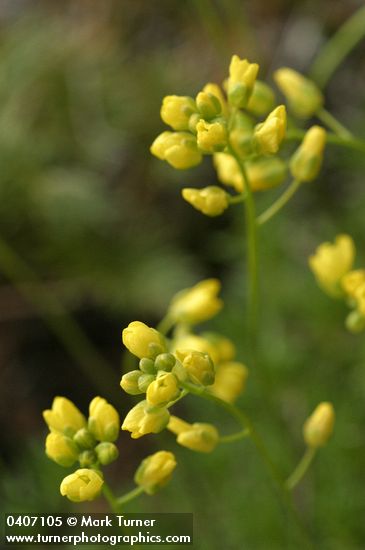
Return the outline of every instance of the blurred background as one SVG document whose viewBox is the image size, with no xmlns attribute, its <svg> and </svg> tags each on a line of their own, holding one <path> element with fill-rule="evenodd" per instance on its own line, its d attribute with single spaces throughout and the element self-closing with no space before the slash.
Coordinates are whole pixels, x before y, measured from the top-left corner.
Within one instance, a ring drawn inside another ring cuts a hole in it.
<svg viewBox="0 0 365 550">
<path fill-rule="evenodd" d="M 206 82 L 223 82 L 232 53 L 260 62 L 260 78 L 270 81 L 272 70 L 286 64 L 306 73 L 327 39 L 364 3 L 354 0 L 194 0 L 149 2 L 145 0 L 74 0 L 70 1 L 2 0 L 0 4 L 0 367 L 1 439 L 0 486 L 2 512 L 107 511 L 104 499 L 76 507 L 59 495 L 59 483 L 68 472 L 47 459 L 43 453 L 46 427 L 40 414 L 57 394 L 69 397 L 85 412 L 92 397 L 102 394 L 124 414 L 136 401 L 118 388 L 123 364 L 131 360 L 122 350 L 120 331 L 135 318 L 153 326 L 160 320 L 173 293 L 209 276 L 222 279 L 225 310 L 208 326 L 234 339 L 240 360 L 246 361 L 244 218 L 240 204 L 218 219 L 205 218 L 180 199 L 181 187 L 212 185 L 217 181 L 209 159 L 195 169 L 180 173 L 149 155 L 149 145 L 164 128 L 159 116 L 162 97 L 169 94 L 195 95 Z M 295 493 L 296 504 L 319 549 L 359 550 L 365 547 L 364 504 L 365 345 L 363 335 L 354 336 L 344 330 L 345 306 L 329 299 L 317 287 L 306 263 L 315 246 L 341 232 L 350 232 L 358 246 L 357 266 L 364 265 L 365 226 L 364 155 L 328 146 L 322 177 L 304 187 L 282 214 L 261 229 L 261 335 L 260 362 L 269 382 L 270 407 L 260 399 L 253 376 L 239 403 L 250 413 L 284 475 L 291 471 L 303 452 L 301 424 L 320 400 L 332 400 L 338 415 L 335 434 Z M 207 457 L 177 446 L 168 432 L 134 441 L 124 431 L 120 437 L 120 458 L 106 473 L 117 493 L 131 490 L 133 473 L 143 457 L 163 447 L 176 452 L 179 464 L 171 485 L 154 497 L 142 497 L 125 510 L 136 512 L 194 512 L 196 549 L 261 550 L 294 548 L 290 518 L 285 515 L 263 467 L 249 441 L 223 446 Z M 327 107 L 357 135 L 365 137 L 365 42 L 359 44 L 335 73 L 326 90 Z M 218 410 L 189 396 L 178 410 L 188 420 L 217 422 L 222 431 L 235 431 L 235 425 Z M 264 209 L 282 190 L 275 190 L 258 197 L 258 210 Z"/>
</svg>

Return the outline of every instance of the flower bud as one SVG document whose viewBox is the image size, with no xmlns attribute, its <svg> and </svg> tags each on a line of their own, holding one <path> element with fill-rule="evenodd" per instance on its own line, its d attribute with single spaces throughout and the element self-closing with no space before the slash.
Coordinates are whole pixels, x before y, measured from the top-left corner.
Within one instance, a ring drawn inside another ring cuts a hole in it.
<svg viewBox="0 0 365 550">
<path fill-rule="evenodd" d="M 177 380 L 175 376 L 171 372 L 167 372 L 158 375 L 156 379 L 149 385 L 146 394 L 146 398 L 149 405 L 156 406 L 161 406 L 166 405 L 178 397 L 180 393 Z"/>
<path fill-rule="evenodd" d="M 189 129 L 189 121 L 190 117 L 196 110 L 196 105 L 192 97 L 171 95 L 164 98 L 161 109 L 161 119 L 175 130 L 180 131 Z"/>
<path fill-rule="evenodd" d="M 313 126 L 305 134 L 303 141 L 290 160 L 290 169 L 293 177 L 299 181 L 311 181 L 316 178 L 321 168 L 326 140 L 326 132 L 321 126 Z"/>
<path fill-rule="evenodd" d="M 287 174 L 287 167 L 285 162 L 278 157 L 260 157 L 260 158 L 246 162 L 246 169 L 250 187 L 253 192 L 260 191 L 264 191 L 278 186 L 282 184 L 286 178 Z"/>
<path fill-rule="evenodd" d="M 120 385 L 125 392 L 131 395 L 137 395 L 143 393 L 139 388 L 139 380 L 143 373 L 139 370 L 133 370 L 123 375 L 121 380 Z"/>
<path fill-rule="evenodd" d="M 357 334 L 364 331 L 365 329 L 365 318 L 363 314 L 359 311 L 357 310 L 353 310 L 355 311 L 350 312 L 346 318 L 345 324 L 347 329 L 352 333 Z"/>
<path fill-rule="evenodd" d="M 230 143 L 235 151 L 242 157 L 250 156 L 255 152 L 254 147 L 253 132 L 251 128 L 235 128 L 230 131 Z"/>
<path fill-rule="evenodd" d="M 78 458 L 79 451 L 76 445 L 72 439 L 60 433 L 52 432 L 47 435 L 46 441 L 46 446 L 45 451 L 47 456 L 52 460 L 58 464 L 62 466 L 67 467 L 72 466 Z"/>
<path fill-rule="evenodd" d="M 136 439 L 150 433 L 159 433 L 167 426 L 170 415 L 167 409 L 163 407 L 150 407 L 145 399 L 131 409 L 125 418 L 122 426 L 122 430 L 130 431 L 132 439 Z"/>
<path fill-rule="evenodd" d="M 344 292 L 351 298 L 356 298 L 356 293 L 360 286 L 365 284 L 365 269 L 354 270 L 350 271 L 343 276 L 341 280 L 341 286 Z"/>
<path fill-rule="evenodd" d="M 213 83 L 207 83 L 204 87 L 202 91 L 208 94 L 215 96 L 218 100 L 221 107 L 221 114 L 226 117 L 227 117 L 228 113 L 228 108 L 227 104 L 226 99 L 221 88 L 217 84 Z"/>
<path fill-rule="evenodd" d="M 123 330 L 122 336 L 123 342 L 129 351 L 140 359 L 145 357 L 147 358 L 154 359 L 158 354 L 163 352 L 166 350 L 166 346 L 164 338 L 157 330 L 149 327 L 143 323 L 135 320 L 134 322 L 130 323 L 128 327 Z"/>
<path fill-rule="evenodd" d="M 156 374 L 157 370 L 155 365 L 155 361 L 152 360 L 147 358 L 142 358 L 139 363 L 139 367 L 142 372 L 146 374 Z"/>
<path fill-rule="evenodd" d="M 163 451 L 159 451 L 144 459 L 137 470 L 134 479 L 137 485 L 143 488 L 146 493 L 152 495 L 167 484 L 172 477 L 172 473 L 176 466 L 177 465 L 175 457 L 171 452 Z"/>
<path fill-rule="evenodd" d="M 138 385 L 141 392 L 144 393 L 146 392 L 150 384 L 155 380 L 156 376 L 156 374 L 141 374 L 143 375 L 139 378 L 139 382 Z"/>
<path fill-rule="evenodd" d="M 208 216 L 214 217 L 222 214 L 226 210 L 229 205 L 229 197 L 227 193 L 217 186 L 209 186 L 203 189 L 185 188 L 182 191 L 183 198 L 197 210 Z"/>
<path fill-rule="evenodd" d="M 179 382 L 186 382 L 188 379 L 188 374 L 186 370 L 183 366 L 180 361 L 176 361 L 176 363 L 172 370 L 172 374 L 176 377 Z"/>
<path fill-rule="evenodd" d="M 214 365 L 208 354 L 192 350 L 177 350 L 176 354 L 178 358 L 182 363 L 183 367 L 187 370 L 189 377 L 192 382 L 206 386 L 210 385 L 214 383 L 215 375 Z"/>
<path fill-rule="evenodd" d="M 53 402 L 51 410 L 45 410 L 42 415 L 50 430 L 60 432 L 71 437 L 80 429 L 86 426 L 86 420 L 84 416 L 72 402 L 66 398 L 62 397 L 56 397 Z"/>
<path fill-rule="evenodd" d="M 334 244 L 327 242 L 321 244 L 316 250 L 314 255 L 310 256 L 309 261 L 309 265 L 319 285 L 325 292 L 334 297 L 338 297 L 342 296 L 341 282 L 343 278 L 351 269 L 354 261 L 355 253 L 355 246 L 352 239 L 349 235 L 343 234 L 336 237 Z"/>
<path fill-rule="evenodd" d="M 220 102 L 216 95 L 208 92 L 202 91 L 197 95 L 196 100 L 196 104 L 202 118 L 209 120 L 219 115 L 222 111 L 222 107 Z"/>
<path fill-rule="evenodd" d="M 258 152 L 264 154 L 273 154 L 278 151 L 281 143 L 285 136 L 286 126 L 286 110 L 284 105 L 280 105 L 271 112 L 263 123 L 256 125 L 254 132 L 254 139 Z"/>
<path fill-rule="evenodd" d="M 94 450 L 85 450 L 79 455 L 79 459 L 80 465 L 83 468 L 89 468 L 93 466 L 97 463 L 97 458 L 96 454 Z"/>
<path fill-rule="evenodd" d="M 275 95 L 273 91 L 270 86 L 260 80 L 256 80 L 255 85 L 254 83 L 253 91 L 247 105 L 247 110 L 256 116 L 261 116 L 265 115 L 269 112 L 274 108 L 275 100 Z"/>
<path fill-rule="evenodd" d="M 215 376 L 215 382 L 209 389 L 210 392 L 221 399 L 229 403 L 234 403 L 239 396 L 244 390 L 246 385 L 246 381 L 248 376 L 248 369 L 244 364 L 237 362 L 226 362 L 220 364 L 217 368 Z"/>
<path fill-rule="evenodd" d="M 92 501 L 100 494 L 102 486 L 104 482 L 100 473 L 90 469 L 79 469 L 65 478 L 62 482 L 60 488 L 61 495 L 66 497 L 73 502 Z"/>
<path fill-rule="evenodd" d="M 274 79 L 277 85 L 288 101 L 290 108 L 294 115 L 300 118 L 309 118 L 315 114 L 322 106 L 324 101 L 323 95 L 315 83 L 293 69 L 283 67 L 274 73 Z"/>
<path fill-rule="evenodd" d="M 110 442 L 114 441 L 118 438 L 119 432 L 120 420 L 119 415 L 115 408 L 104 399 L 100 397 L 95 397 L 91 402 L 89 408 L 89 413 L 88 426 L 89 430 L 98 441 L 106 441 Z"/>
<path fill-rule="evenodd" d="M 82 449 L 90 449 L 94 448 L 96 444 L 96 440 L 87 428 L 81 428 L 81 429 L 77 431 L 73 438 L 73 439 L 78 446 Z"/>
<path fill-rule="evenodd" d="M 116 445 L 110 442 L 100 442 L 95 449 L 98 461 L 103 465 L 107 465 L 114 461 L 118 458 L 119 454 L 118 447 L 117 449 Z"/>
<path fill-rule="evenodd" d="M 315 448 L 324 446 L 332 434 L 335 420 L 335 412 L 332 404 L 328 402 L 321 402 L 316 408 L 310 417 L 306 421 L 303 427 L 303 433 L 305 441 L 308 446 Z"/>
<path fill-rule="evenodd" d="M 258 64 L 251 64 L 245 59 L 241 60 L 237 55 L 233 55 L 229 69 L 229 78 L 227 84 L 228 99 L 230 104 L 235 107 L 240 108 L 246 107 L 252 93 L 259 68 Z"/>
<path fill-rule="evenodd" d="M 219 312 L 223 305 L 222 301 L 217 295 L 221 287 L 220 282 L 216 279 L 206 279 L 192 287 L 181 291 L 174 296 L 169 307 L 169 316 L 178 322 L 194 325 L 207 320 L 213 317 Z"/>
<path fill-rule="evenodd" d="M 242 193 L 245 188 L 245 183 L 243 177 L 236 160 L 230 155 L 225 153 L 215 153 L 214 156 L 214 165 L 217 171 L 217 175 L 220 182 L 226 185 L 234 188 L 237 192 Z"/>
<path fill-rule="evenodd" d="M 206 120 L 201 119 L 196 126 L 197 136 L 197 143 L 199 148 L 205 152 L 211 153 L 222 150 L 226 146 L 227 142 L 227 132 L 225 124 L 221 122 L 217 121 L 211 123 L 204 121 Z"/>
<path fill-rule="evenodd" d="M 172 353 L 166 353 L 158 355 L 155 361 L 155 367 L 157 371 L 163 371 L 170 372 L 174 366 L 176 362 L 176 359 Z"/>
<path fill-rule="evenodd" d="M 168 429 L 177 435 L 177 442 L 181 445 L 195 451 L 200 452 L 208 453 L 213 451 L 219 441 L 219 435 L 217 430 L 213 425 L 205 423 L 199 423 L 189 424 L 176 417 L 172 416 L 168 425 Z"/>
<path fill-rule="evenodd" d="M 212 360 L 215 365 L 221 360 L 221 357 L 216 341 L 212 341 L 210 333 L 208 336 L 202 335 L 201 336 L 189 333 L 179 335 L 173 342 L 173 349 L 193 350 L 208 354 Z"/>
<path fill-rule="evenodd" d="M 207 341 L 210 346 L 210 348 L 214 348 L 214 352 L 211 352 L 207 349 L 203 350 L 195 347 L 196 346 L 185 346 L 186 348 L 195 349 L 198 351 L 204 351 L 209 354 L 214 363 L 217 364 L 223 361 L 229 361 L 233 359 L 235 355 L 236 351 L 235 346 L 232 341 L 228 338 L 219 334 L 211 332 L 205 332 L 201 335 L 203 340 Z"/>
<path fill-rule="evenodd" d="M 202 159 L 202 155 L 197 146 L 196 138 L 189 133 L 183 132 L 168 132 L 166 131 L 159 135 L 152 144 L 150 149 L 151 153 L 161 160 L 165 160 L 176 169 L 186 169 L 199 165 Z"/>
</svg>

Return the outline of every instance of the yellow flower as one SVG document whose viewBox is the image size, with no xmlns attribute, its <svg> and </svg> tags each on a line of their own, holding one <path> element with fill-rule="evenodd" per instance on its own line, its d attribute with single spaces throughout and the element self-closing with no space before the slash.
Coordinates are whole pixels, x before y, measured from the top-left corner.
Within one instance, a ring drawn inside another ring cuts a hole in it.
<svg viewBox="0 0 365 550">
<path fill-rule="evenodd" d="M 222 150 L 226 146 L 227 140 L 227 132 L 225 124 L 221 122 L 217 121 L 211 123 L 204 121 L 206 120 L 200 119 L 196 126 L 197 136 L 197 141 L 198 147 L 202 150 L 206 152 L 211 153 Z"/>
<path fill-rule="evenodd" d="M 177 380 L 175 376 L 170 372 L 168 372 L 159 374 L 155 380 L 149 384 L 146 394 L 146 398 L 148 403 L 153 406 L 160 406 L 165 405 L 179 396 L 180 392 Z"/>
<path fill-rule="evenodd" d="M 292 69 L 283 67 L 274 73 L 274 78 L 276 83 L 286 98 L 293 113 L 300 118 L 308 118 L 315 114 L 322 106 L 324 99 L 321 92 L 314 82 L 303 76 L 303 75 Z"/>
<path fill-rule="evenodd" d="M 278 157 L 262 157 L 257 159 L 248 161 L 246 163 L 246 169 L 251 189 L 255 192 L 260 191 L 264 191 L 281 185 L 284 181 L 287 175 L 287 170 L 286 163 Z"/>
<path fill-rule="evenodd" d="M 165 131 L 156 138 L 150 149 L 151 153 L 161 160 L 165 160 L 172 166 L 177 169 L 187 169 L 198 165 L 202 159 L 202 155 L 197 146 L 196 138 L 188 132 L 171 132 Z"/>
<path fill-rule="evenodd" d="M 219 434 L 216 428 L 212 424 L 204 423 L 199 423 L 189 424 L 176 417 L 172 416 L 168 425 L 168 429 L 177 435 L 177 442 L 181 445 L 195 451 L 207 453 L 212 452 L 215 448 L 219 441 Z"/>
<path fill-rule="evenodd" d="M 192 350 L 176 350 L 176 355 L 188 373 L 191 380 L 195 383 L 207 386 L 214 383 L 215 373 L 214 365 L 208 354 Z"/>
<path fill-rule="evenodd" d="M 47 435 L 46 442 L 45 451 L 47 456 L 58 464 L 62 466 L 67 467 L 72 466 L 78 458 L 79 452 L 76 445 L 72 439 L 60 433 L 56 432 L 52 432 Z"/>
<path fill-rule="evenodd" d="M 177 464 L 173 453 L 165 451 L 159 451 L 144 459 L 135 474 L 134 481 L 135 479 L 136 484 L 143 488 L 146 493 L 151 495 L 156 493 L 160 489 L 166 485 L 170 480 L 173 472 Z"/>
<path fill-rule="evenodd" d="M 240 59 L 236 54 L 231 59 L 229 70 L 229 78 L 227 83 L 228 99 L 230 104 L 236 107 L 241 108 L 246 107 L 252 93 L 259 68 L 258 64 L 252 63 L 254 64 L 249 63 L 247 59 Z"/>
<path fill-rule="evenodd" d="M 212 93 L 208 91 L 206 86 L 202 92 L 199 92 L 196 98 L 196 104 L 199 111 L 202 117 L 203 118 L 208 120 L 217 116 L 222 112 L 222 106 L 220 101 L 216 93 Z"/>
<path fill-rule="evenodd" d="M 343 276 L 341 280 L 341 286 L 345 293 L 351 298 L 355 298 L 357 290 L 359 289 L 361 285 L 365 284 L 365 269 L 359 269 L 357 270 L 350 271 Z"/>
<path fill-rule="evenodd" d="M 89 408 L 88 428 L 92 435 L 99 441 L 113 442 L 118 438 L 119 432 L 120 420 L 119 415 L 115 408 L 104 399 L 100 397 L 95 397 L 91 402 Z"/>
<path fill-rule="evenodd" d="M 205 93 L 210 94 L 216 97 L 218 100 L 220 104 L 222 112 L 222 115 L 226 117 L 228 114 L 228 108 L 225 97 L 222 90 L 221 89 L 217 84 L 213 83 L 207 83 L 204 87 L 202 91 Z"/>
<path fill-rule="evenodd" d="M 169 316 L 178 322 L 185 323 L 192 325 L 200 323 L 213 317 L 219 312 L 223 305 L 222 300 L 217 297 L 221 287 L 220 282 L 216 279 L 206 279 L 192 287 L 181 291 L 174 296 L 169 307 Z"/>
<path fill-rule="evenodd" d="M 341 234 L 336 237 L 334 244 L 327 242 L 321 244 L 316 250 L 315 254 L 309 257 L 309 265 L 316 278 L 317 281 L 324 291 L 333 296 L 337 297 L 342 295 L 341 284 L 342 279 L 351 269 L 354 261 L 355 253 L 355 248 L 353 240 L 349 235 Z"/>
<path fill-rule="evenodd" d="M 185 188 L 182 191 L 183 198 L 197 210 L 208 216 L 214 217 L 222 214 L 226 210 L 229 205 L 228 201 L 229 197 L 227 193 L 217 186 L 209 186 L 203 189 Z"/>
<path fill-rule="evenodd" d="M 51 431 L 56 431 L 72 437 L 78 430 L 86 426 L 86 420 L 84 416 L 74 404 L 68 399 L 64 397 L 56 397 L 52 404 L 52 409 L 43 411 L 43 417 L 48 426 Z"/>
<path fill-rule="evenodd" d="M 286 128 L 286 110 L 284 105 L 280 105 L 271 112 L 263 123 L 257 125 L 254 131 L 254 138 L 258 151 L 263 154 L 273 154 L 278 151 L 281 143 L 285 136 Z"/>
<path fill-rule="evenodd" d="M 299 181 L 311 181 L 316 178 L 321 168 L 326 140 L 327 133 L 321 126 L 312 126 L 306 133 L 301 144 L 292 157 L 290 161 L 290 169 L 293 177 Z"/>
<path fill-rule="evenodd" d="M 215 167 L 217 171 L 218 178 L 222 183 L 226 185 L 234 188 L 239 193 L 243 192 L 244 188 L 244 183 L 243 178 L 238 165 L 235 159 L 231 155 L 224 153 L 216 153 L 213 158 Z"/>
<path fill-rule="evenodd" d="M 166 347 L 164 337 L 156 330 L 147 326 L 143 322 L 137 321 L 129 323 L 128 327 L 123 330 L 122 335 L 123 343 L 131 353 L 141 359 L 144 358 L 149 358 L 153 359 L 160 353 L 166 351 Z"/>
<path fill-rule="evenodd" d="M 159 433 L 167 426 L 170 416 L 168 410 L 163 407 L 153 407 L 149 406 L 146 400 L 143 400 L 130 410 L 124 420 L 122 426 L 122 430 L 130 431 L 132 439 L 136 439 L 150 433 Z"/>
<path fill-rule="evenodd" d="M 192 114 L 196 113 L 196 105 L 192 97 L 171 95 L 164 98 L 163 101 L 160 114 L 163 121 L 177 131 L 189 130 L 189 120 Z"/>
<path fill-rule="evenodd" d="M 190 333 L 183 333 L 176 338 L 173 342 L 173 348 L 174 350 L 178 349 L 193 350 L 208 354 L 211 358 L 214 364 L 216 364 L 220 361 L 221 357 L 220 351 L 217 343 L 208 339 L 207 337 L 200 336 Z"/>
<path fill-rule="evenodd" d="M 215 382 L 209 389 L 210 392 L 221 399 L 229 403 L 234 403 L 240 394 L 244 391 L 248 374 L 248 369 L 244 364 L 237 362 L 229 361 L 231 362 L 220 363 L 216 371 Z"/>
<path fill-rule="evenodd" d="M 92 501 L 99 495 L 104 482 L 100 474 L 94 470 L 84 468 L 76 470 L 75 472 L 63 479 L 60 488 L 61 495 L 66 497 L 70 500 L 74 502 Z"/>
<path fill-rule="evenodd" d="M 306 421 L 303 427 L 303 433 L 305 441 L 308 446 L 315 448 L 320 447 L 325 445 L 332 434 L 334 428 L 335 416 L 333 405 L 328 402 L 321 402 L 316 408 L 310 417 Z"/>
<path fill-rule="evenodd" d="M 275 95 L 271 87 L 264 82 L 257 80 L 254 85 L 252 94 L 248 102 L 247 106 L 247 110 L 252 113 L 256 116 L 261 116 L 266 114 L 273 109 L 275 101 Z"/>
<path fill-rule="evenodd" d="M 361 315 L 365 315 L 365 283 L 361 283 L 357 288 L 354 295 L 355 300 L 358 310 L 361 314 Z"/>
</svg>

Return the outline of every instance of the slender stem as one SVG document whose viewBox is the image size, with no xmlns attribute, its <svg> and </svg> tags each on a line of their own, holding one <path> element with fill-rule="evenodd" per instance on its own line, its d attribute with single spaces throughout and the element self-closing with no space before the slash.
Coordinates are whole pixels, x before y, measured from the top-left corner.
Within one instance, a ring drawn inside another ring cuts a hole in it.
<svg viewBox="0 0 365 550">
<path fill-rule="evenodd" d="M 299 188 L 302 182 L 294 179 L 292 182 L 275 202 L 262 213 L 257 217 L 257 225 L 263 225 L 280 211 L 289 201 Z"/>
<path fill-rule="evenodd" d="M 250 336 L 252 356 L 253 362 L 256 355 L 257 343 L 258 311 L 258 243 L 256 219 L 256 213 L 255 204 L 246 169 L 244 163 L 240 157 L 235 151 L 231 144 L 228 142 L 228 151 L 237 163 L 243 179 L 244 183 L 246 198 L 244 202 L 246 218 L 246 235 L 248 262 L 249 295 L 248 312 L 248 328 Z"/>
<path fill-rule="evenodd" d="M 156 327 L 158 331 L 164 335 L 166 335 L 173 326 L 174 326 L 175 322 L 173 318 L 168 314 L 158 323 L 157 327 Z"/>
<path fill-rule="evenodd" d="M 116 499 L 116 501 L 118 508 L 122 507 L 126 504 L 133 500 L 144 493 L 144 489 L 142 487 L 138 486 L 133 489 L 127 493 Z"/>
<path fill-rule="evenodd" d="M 312 65 L 310 72 L 311 77 L 318 83 L 321 88 L 325 86 L 337 68 L 356 45 L 365 35 L 365 6 L 361 6 L 339 29 L 326 43 Z"/>
<path fill-rule="evenodd" d="M 241 203 L 245 201 L 247 197 L 247 193 L 242 193 L 235 196 L 229 198 L 229 202 L 230 204 L 234 204 Z"/>
<path fill-rule="evenodd" d="M 350 131 L 341 123 L 328 111 L 322 107 L 316 114 L 319 119 L 320 120 L 337 135 L 345 140 L 347 139 L 351 139 L 352 135 Z"/>
<path fill-rule="evenodd" d="M 119 392 L 113 389 L 116 381 L 116 374 L 88 338 L 79 325 L 55 294 L 50 291 L 42 282 L 33 270 L 4 239 L 0 237 L 0 270 L 12 283 L 21 295 L 33 306 L 36 311 L 63 345 L 73 359 L 79 366 L 86 377 L 91 380 L 95 387 L 108 395 L 112 394 L 115 399 L 119 398 Z"/>
<path fill-rule="evenodd" d="M 287 479 L 285 484 L 287 489 L 290 490 L 294 489 L 302 479 L 309 468 L 316 454 L 317 449 L 310 447 L 308 447 L 305 452 L 302 458 L 293 472 Z"/>
<path fill-rule="evenodd" d="M 176 403 L 185 397 L 189 392 L 185 389 L 184 388 L 179 396 L 179 397 L 174 400 L 170 402 L 166 405 L 166 408 L 168 408 L 172 407 Z"/>
<path fill-rule="evenodd" d="M 355 138 L 349 139 L 344 139 L 332 133 L 327 133 L 326 141 L 330 144 L 336 145 L 347 148 L 356 150 L 365 153 L 365 141 L 360 139 Z M 294 129 L 287 132 L 285 140 L 290 141 L 302 140 L 306 132 L 302 130 L 298 129 Z"/>
<path fill-rule="evenodd" d="M 246 428 L 244 429 L 232 434 L 224 436 L 220 436 L 219 441 L 219 443 L 224 443 L 222 444 L 234 442 L 245 438 L 250 436 L 250 429 Z"/>
<path fill-rule="evenodd" d="M 104 481 L 103 488 L 103 493 L 110 506 L 111 510 L 115 513 L 119 512 L 119 508 L 118 506 L 117 499 L 114 494 L 109 485 L 105 482 Z"/>
</svg>

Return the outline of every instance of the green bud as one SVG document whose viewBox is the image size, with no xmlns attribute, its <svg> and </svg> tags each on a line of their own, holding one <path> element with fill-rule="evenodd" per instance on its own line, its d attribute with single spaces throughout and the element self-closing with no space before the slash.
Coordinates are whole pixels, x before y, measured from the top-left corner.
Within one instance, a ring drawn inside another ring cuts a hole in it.
<svg viewBox="0 0 365 550">
<path fill-rule="evenodd" d="M 97 461 L 97 457 L 96 453 L 92 450 L 84 450 L 79 456 L 79 461 L 82 468 L 88 468 L 94 465 Z"/>
<path fill-rule="evenodd" d="M 74 436 L 73 439 L 78 446 L 82 449 L 92 449 L 94 448 L 96 444 L 96 440 L 95 439 L 88 429 L 84 428 L 83 428 L 79 430 L 78 430 Z"/>
<path fill-rule="evenodd" d="M 95 450 L 98 460 L 102 465 L 107 465 L 114 461 L 118 458 L 119 454 L 118 448 L 113 443 L 107 442 L 103 442 L 98 444 Z"/>
<path fill-rule="evenodd" d="M 362 332 L 365 328 L 365 317 L 357 310 L 353 310 L 355 311 L 350 312 L 345 321 L 346 327 L 349 331 L 355 334 L 358 333 Z"/>
<path fill-rule="evenodd" d="M 146 392 L 149 386 L 155 379 L 155 375 L 149 374 L 142 374 L 142 375 L 139 380 L 138 385 L 139 388 L 141 393 L 142 393 Z"/>
<path fill-rule="evenodd" d="M 247 106 L 247 110 L 257 116 L 262 116 L 267 114 L 274 108 L 275 102 L 275 95 L 271 87 L 264 82 L 256 80 L 254 85 L 252 94 L 248 102 Z"/>
<path fill-rule="evenodd" d="M 144 373 L 147 374 L 154 374 L 156 373 L 156 369 L 154 361 L 150 359 L 146 358 L 142 358 L 139 363 L 140 370 Z"/>
<path fill-rule="evenodd" d="M 218 98 L 214 95 L 210 93 L 204 92 L 200 92 L 196 98 L 196 103 L 197 107 L 203 118 L 208 120 L 215 117 L 221 113 L 222 107 Z"/>
<path fill-rule="evenodd" d="M 139 380 L 141 376 L 143 376 L 140 370 L 133 370 L 123 375 L 120 384 L 123 390 L 127 393 L 131 395 L 137 395 L 143 393 L 139 388 Z"/>
<path fill-rule="evenodd" d="M 155 361 L 155 367 L 158 371 L 160 370 L 170 372 L 174 366 L 176 362 L 176 359 L 173 354 L 169 353 L 166 353 L 158 355 Z"/>
</svg>

